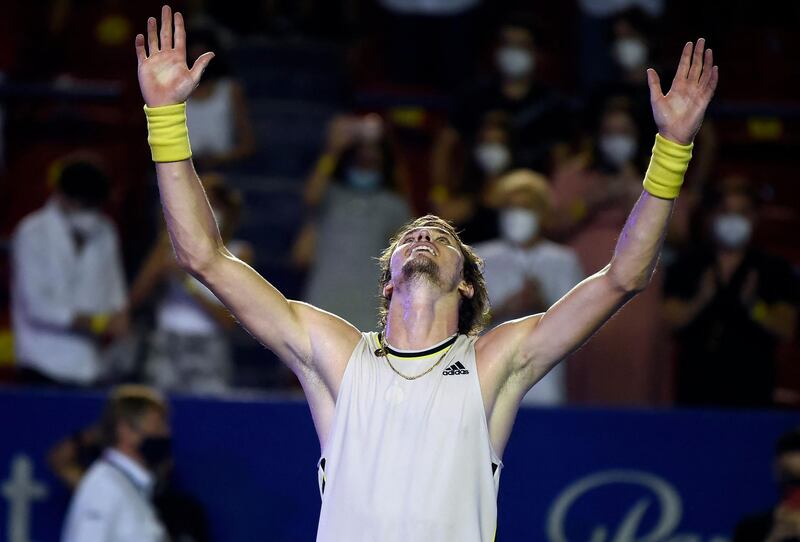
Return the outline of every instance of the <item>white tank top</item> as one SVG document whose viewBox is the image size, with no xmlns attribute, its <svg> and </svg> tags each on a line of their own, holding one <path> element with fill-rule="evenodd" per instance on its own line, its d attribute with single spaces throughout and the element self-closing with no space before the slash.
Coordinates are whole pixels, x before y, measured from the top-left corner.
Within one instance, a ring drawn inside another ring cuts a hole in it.
<svg viewBox="0 0 800 542">
<path fill-rule="evenodd" d="M 502 463 L 491 445 L 476 368 L 474 343 L 476 338 L 460 335 L 424 352 L 406 353 L 390 350 L 392 363 L 399 371 L 409 376 L 421 373 L 445 354 L 434 370 L 418 379 L 409 381 L 395 373 L 384 358 L 374 355 L 379 343 L 378 333 L 363 333 L 347 365 L 340 388 L 332 427 L 318 466 L 322 502 L 317 542 L 438 542 L 491 542 L 495 536 L 497 511 L 496 501 Z"/>
</svg>

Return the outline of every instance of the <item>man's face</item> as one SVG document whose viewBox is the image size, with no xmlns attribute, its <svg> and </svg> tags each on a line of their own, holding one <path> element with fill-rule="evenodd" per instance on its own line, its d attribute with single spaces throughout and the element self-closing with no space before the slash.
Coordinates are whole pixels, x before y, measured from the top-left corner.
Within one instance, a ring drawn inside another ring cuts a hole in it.
<svg viewBox="0 0 800 542">
<path fill-rule="evenodd" d="M 443 229 L 432 226 L 410 230 L 400 239 L 391 256 L 390 265 L 392 279 L 390 284 L 410 283 L 417 280 L 425 280 L 445 291 L 449 291 L 458 286 L 462 278 L 463 264 L 463 256 L 458 241 L 449 233 Z"/>
<path fill-rule="evenodd" d="M 534 42 L 533 37 L 530 31 L 522 27 L 507 26 L 500 30 L 500 43 L 501 47 L 517 47 L 521 49 L 525 49 L 533 53 L 534 47 Z"/>
<path fill-rule="evenodd" d="M 149 408 L 141 419 L 139 426 L 139 431 L 143 438 L 152 437 L 169 437 L 171 434 L 169 423 L 164 414 L 155 408 Z"/>
<path fill-rule="evenodd" d="M 132 425 L 125 422 L 120 422 L 120 429 L 118 435 L 120 447 L 132 451 L 139 451 L 146 440 L 152 438 L 171 437 L 171 432 L 168 420 L 164 414 L 159 410 L 155 408 L 149 408 L 139 419 L 136 424 Z"/>
</svg>

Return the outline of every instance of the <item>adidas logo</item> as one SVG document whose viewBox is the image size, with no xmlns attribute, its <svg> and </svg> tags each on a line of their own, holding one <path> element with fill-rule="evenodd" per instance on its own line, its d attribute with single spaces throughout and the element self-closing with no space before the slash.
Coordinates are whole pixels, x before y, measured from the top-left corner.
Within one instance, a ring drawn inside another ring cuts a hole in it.
<svg viewBox="0 0 800 542">
<path fill-rule="evenodd" d="M 446 376 L 455 375 L 462 375 L 469 374 L 469 372 L 463 365 L 459 360 L 454 364 L 453 364 L 444 370 L 442 374 Z"/>
</svg>

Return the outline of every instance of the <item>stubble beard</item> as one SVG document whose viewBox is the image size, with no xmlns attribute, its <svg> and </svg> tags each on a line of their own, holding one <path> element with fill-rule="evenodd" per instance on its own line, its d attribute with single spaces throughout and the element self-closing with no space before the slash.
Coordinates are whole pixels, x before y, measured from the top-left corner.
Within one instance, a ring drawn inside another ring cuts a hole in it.
<svg viewBox="0 0 800 542">
<path fill-rule="evenodd" d="M 425 282 L 434 286 L 441 287 L 442 283 L 439 274 L 439 267 L 437 263 L 426 257 L 420 257 L 409 260 L 402 266 L 402 273 L 404 281 L 410 284 Z"/>
</svg>

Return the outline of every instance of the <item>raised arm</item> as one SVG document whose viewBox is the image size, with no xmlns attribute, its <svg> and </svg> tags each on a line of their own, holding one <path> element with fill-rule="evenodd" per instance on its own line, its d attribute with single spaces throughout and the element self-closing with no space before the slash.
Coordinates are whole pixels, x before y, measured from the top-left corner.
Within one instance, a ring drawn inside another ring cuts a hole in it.
<svg viewBox="0 0 800 542">
<path fill-rule="evenodd" d="M 139 81 L 148 116 L 149 140 L 156 166 L 160 194 L 168 231 L 179 264 L 209 287 L 249 332 L 290 366 L 300 378 L 305 387 L 309 380 L 326 382 L 329 393 L 334 393 L 343 370 L 340 351 L 346 359 L 359 337 L 358 331 L 343 320 L 302 303 L 289 301 L 275 288 L 249 266 L 232 255 L 224 246 L 205 193 L 192 164 L 182 106 L 199 82 L 203 71 L 213 57 L 213 53 L 205 53 L 197 59 L 191 69 L 187 67 L 184 22 L 180 12 L 173 16 L 170 7 L 163 6 L 160 35 L 155 17 L 147 21 L 147 49 L 144 35 L 136 35 Z"/>
<path fill-rule="evenodd" d="M 659 133 L 644 185 L 645 189 L 634 206 L 618 239 L 611 262 L 604 268 L 582 282 L 544 313 L 513 321 L 498 327 L 484 337 L 488 357 L 504 361 L 496 364 L 507 371 L 497 382 L 512 381 L 517 394 L 523 394 L 556 364 L 581 345 L 594 333 L 623 305 L 647 285 L 654 271 L 665 235 L 668 222 L 690 155 L 692 141 L 700 126 L 707 106 L 716 88 L 718 74 L 710 49 L 704 51 L 704 39 L 699 39 L 695 47 L 691 42 L 686 44 L 671 88 L 667 95 L 662 94 L 658 76 L 653 69 L 648 70 L 652 109 Z"/>
</svg>

